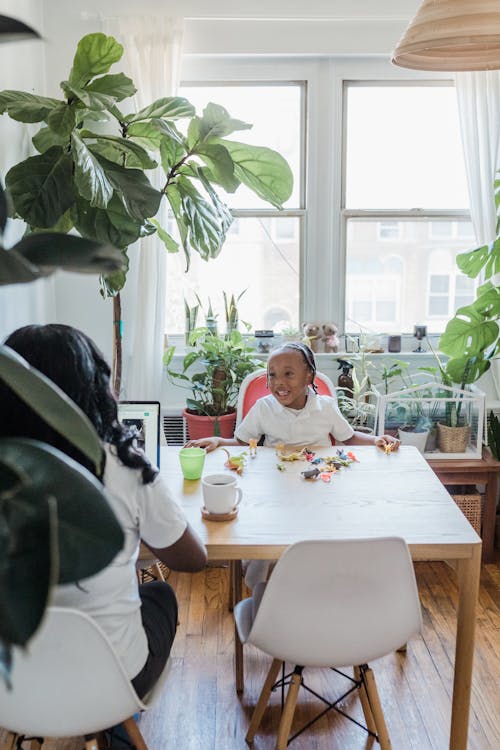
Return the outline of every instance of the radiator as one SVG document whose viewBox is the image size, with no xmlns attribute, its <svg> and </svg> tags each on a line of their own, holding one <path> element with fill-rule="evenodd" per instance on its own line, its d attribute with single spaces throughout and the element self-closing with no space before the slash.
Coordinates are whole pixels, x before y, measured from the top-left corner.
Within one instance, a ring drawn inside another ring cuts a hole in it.
<svg viewBox="0 0 500 750">
<path fill-rule="evenodd" d="M 184 445 L 189 439 L 186 421 L 182 414 L 178 413 L 170 413 L 164 412 L 162 418 L 164 436 L 168 445 Z"/>
</svg>

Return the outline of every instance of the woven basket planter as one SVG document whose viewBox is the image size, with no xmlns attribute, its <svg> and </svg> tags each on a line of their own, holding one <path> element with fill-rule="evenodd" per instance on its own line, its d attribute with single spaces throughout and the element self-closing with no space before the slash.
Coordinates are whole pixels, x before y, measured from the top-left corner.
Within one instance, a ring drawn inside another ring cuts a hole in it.
<svg viewBox="0 0 500 750">
<path fill-rule="evenodd" d="M 482 512 L 482 499 L 480 494 L 469 494 L 467 495 L 452 495 L 453 499 L 479 536 L 481 534 Z"/>
<path fill-rule="evenodd" d="M 470 426 L 450 427 L 438 422 L 438 440 L 439 450 L 444 453 L 461 453 L 466 451 L 469 442 Z"/>
</svg>

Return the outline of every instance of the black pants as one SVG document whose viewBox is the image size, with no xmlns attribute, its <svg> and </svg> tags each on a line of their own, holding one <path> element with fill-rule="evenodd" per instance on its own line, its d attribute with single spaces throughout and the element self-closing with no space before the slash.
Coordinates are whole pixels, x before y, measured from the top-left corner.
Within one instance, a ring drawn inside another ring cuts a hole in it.
<svg viewBox="0 0 500 750">
<path fill-rule="evenodd" d="M 143 668 L 131 682 L 137 694 L 141 698 L 148 693 L 157 681 L 163 670 L 168 659 L 176 632 L 178 611 L 177 601 L 173 590 L 168 583 L 156 581 L 139 585 L 139 592 L 141 600 L 141 612 L 142 622 L 148 641 L 148 658 Z"/>
</svg>

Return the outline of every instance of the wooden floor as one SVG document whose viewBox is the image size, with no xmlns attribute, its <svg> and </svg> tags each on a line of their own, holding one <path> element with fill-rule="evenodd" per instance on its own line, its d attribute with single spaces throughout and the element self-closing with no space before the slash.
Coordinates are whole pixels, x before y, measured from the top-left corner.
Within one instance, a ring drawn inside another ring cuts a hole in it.
<svg viewBox="0 0 500 750">
<path fill-rule="evenodd" d="M 241 699 L 235 694 L 233 676 L 233 619 L 227 608 L 228 592 L 227 567 L 210 567 L 200 574 L 171 574 L 170 581 L 176 591 L 180 606 L 180 624 L 173 651 L 172 670 L 158 705 L 140 718 L 140 727 L 151 750 L 235 750 L 246 747 L 243 738 L 270 660 L 251 647 L 246 647 L 245 664 L 246 689 Z M 394 750 L 445 750 L 448 745 L 453 668 L 455 611 L 457 598 L 453 571 L 443 563 L 417 563 L 416 568 L 424 619 L 423 635 L 410 641 L 406 654 L 393 654 L 372 664 L 377 681 Z M 500 744 L 500 568 L 498 564 L 483 566 L 477 631 L 469 744 L 470 750 L 499 750 Z M 295 740 L 292 746 L 295 750 L 364 750 L 374 746 L 362 730 L 338 714 L 331 712 L 312 729 Z M 271 750 L 274 746 L 274 734 L 279 719 L 280 699 L 276 693 L 254 744 L 255 750 Z M 311 673 L 310 684 L 331 697 L 344 691 L 342 680 L 327 669 Z M 316 699 L 300 694 L 297 721 L 308 721 L 321 706 Z M 82 750 L 82 741 L 45 742 L 45 750 Z M 362 716 L 356 699 L 347 699 L 342 707 L 360 721 Z"/>
</svg>

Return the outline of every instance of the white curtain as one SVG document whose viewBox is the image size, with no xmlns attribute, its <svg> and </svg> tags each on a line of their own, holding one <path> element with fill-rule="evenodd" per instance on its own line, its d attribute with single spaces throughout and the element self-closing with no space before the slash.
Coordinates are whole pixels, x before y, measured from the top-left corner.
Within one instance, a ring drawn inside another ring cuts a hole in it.
<svg viewBox="0 0 500 750">
<path fill-rule="evenodd" d="M 130 267 L 122 294 L 123 345 L 123 383 L 121 397 L 134 400 L 160 400 L 163 370 L 162 360 L 165 326 L 166 250 L 156 234 L 141 240 L 129 249 Z M 134 103 L 137 109 L 143 108 L 158 98 L 175 95 L 179 81 L 182 45 L 183 19 L 143 15 L 106 19 L 104 23 L 105 32 L 114 36 L 124 47 L 121 70 L 132 78 L 137 89 Z M 153 185 L 159 189 L 164 182 L 158 169 L 155 174 L 151 172 L 147 173 Z M 162 200 L 162 212 L 157 218 L 164 227 L 166 222 L 166 201 Z"/>
<path fill-rule="evenodd" d="M 455 77 L 460 123 L 464 153 L 472 220 L 478 246 L 492 242 L 496 235 L 496 216 L 493 185 L 496 171 L 499 167 L 500 115 L 500 71 L 456 72 Z"/>
</svg>

